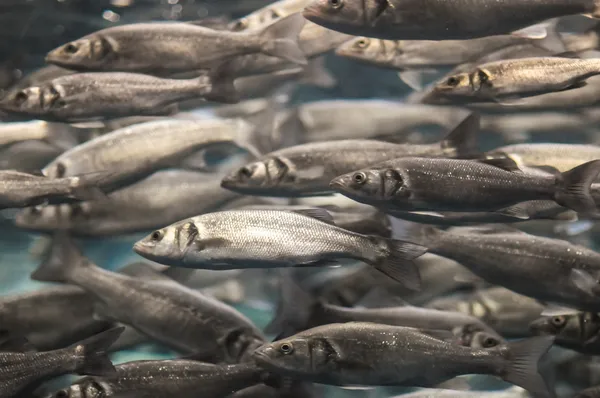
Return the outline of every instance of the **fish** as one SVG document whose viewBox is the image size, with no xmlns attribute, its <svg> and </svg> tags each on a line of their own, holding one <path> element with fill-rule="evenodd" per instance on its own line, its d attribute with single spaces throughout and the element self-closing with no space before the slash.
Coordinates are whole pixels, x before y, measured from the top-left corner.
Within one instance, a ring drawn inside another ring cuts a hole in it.
<svg viewBox="0 0 600 398">
<path fill-rule="evenodd" d="M 58 203 L 74 199 L 105 199 L 105 194 L 99 187 L 108 176 L 106 172 L 99 172 L 61 178 L 51 178 L 10 170 L 0 170 L 0 209 L 25 207 L 40 204 L 47 201 Z"/>
<path fill-rule="evenodd" d="M 315 0 L 304 9 L 305 18 L 324 27 L 348 34 L 388 40 L 462 40 L 510 33 L 550 19 L 570 15 L 583 14 L 600 15 L 597 2 L 593 0 L 565 0 L 532 4 L 526 1 L 516 1 L 504 0 L 489 4 L 473 4 L 465 0 L 461 0 L 450 5 L 443 1 L 435 0 L 422 1 L 418 0 Z"/>
<path fill-rule="evenodd" d="M 249 14 L 241 18 L 236 19 L 229 24 L 228 28 L 233 31 L 237 32 L 251 30 L 267 25 L 277 20 L 302 11 L 309 4 L 311 0 L 279 0 L 256 10 Z"/>
<path fill-rule="evenodd" d="M 568 314 L 548 316 L 543 316 L 530 324 L 531 331 L 536 335 L 550 335 L 555 336 L 555 342 L 557 345 L 589 355 L 597 355 L 600 350 L 600 344 L 598 340 L 600 336 L 600 318 L 597 313 L 585 312 L 577 312 L 572 314 Z"/>
<path fill-rule="evenodd" d="M 260 153 L 256 146 L 256 126 L 239 119 L 228 120 L 223 119 L 189 120 L 185 119 L 165 119 L 134 125 L 108 133 L 65 152 L 48 164 L 42 171 L 46 176 L 60 178 L 94 172 L 101 170 L 110 170 L 112 174 L 110 178 L 104 181 L 105 192 L 110 192 L 137 182 L 156 171 L 178 165 L 187 156 L 210 147 L 231 145 L 243 148 L 256 156 Z"/>
<path fill-rule="evenodd" d="M 187 288 L 171 279 L 157 273 L 147 272 L 144 278 L 127 276 L 101 269 L 84 256 L 67 235 L 59 233 L 53 239 L 51 251 L 37 269 L 32 273 L 31 278 L 40 281 L 68 283 L 79 286 L 96 300 L 95 313 L 101 318 L 124 323 L 133 327 L 146 335 L 167 346 L 184 353 L 201 355 L 205 358 L 220 362 L 237 363 L 256 347 L 264 343 L 265 339 L 260 330 L 243 315 L 231 307 L 224 304 L 197 291 Z M 176 328 L 165 328 L 164 325 L 180 325 Z"/>
<path fill-rule="evenodd" d="M 589 311 L 598 311 L 600 301 L 594 292 L 595 286 L 594 278 L 600 268 L 600 254 L 582 246 L 575 245 L 563 240 L 532 235 L 507 227 L 492 226 L 466 227 L 455 227 L 449 231 L 444 231 L 428 226 L 419 227 L 411 226 L 411 240 L 428 246 L 429 252 L 455 260 L 486 281 L 506 288 L 517 293 L 548 303 L 553 303 Z"/>
<path fill-rule="evenodd" d="M 265 333 L 274 334 L 280 338 L 289 336 L 310 328 L 335 323 L 358 322 L 368 322 L 388 325 L 412 327 L 423 330 L 446 331 L 451 337 L 459 336 L 467 328 L 471 335 L 477 331 L 482 331 L 497 339 L 502 340 L 501 336 L 479 319 L 459 312 L 442 311 L 405 305 L 396 307 L 376 308 L 349 308 L 327 303 L 317 298 L 297 285 L 288 275 L 283 274 L 280 278 L 279 300 L 274 317 L 265 329 Z"/>
<path fill-rule="evenodd" d="M 593 26 L 580 33 L 562 35 L 562 39 L 568 52 L 578 53 L 598 49 L 600 45 L 600 24 L 596 23 Z"/>
<path fill-rule="evenodd" d="M 395 398 L 475 398 L 529 398 L 530 396 L 527 391 L 519 387 L 512 387 L 507 389 L 498 391 L 462 391 L 438 389 L 424 389 L 394 397 Z"/>
<path fill-rule="evenodd" d="M 289 211 L 263 210 L 233 210 L 210 213 L 184 220 L 152 233 L 134 245 L 134 251 L 145 258 L 170 266 L 211 269 L 262 268 L 333 265 L 342 260 L 356 260 L 364 262 L 394 279 L 415 290 L 419 290 L 420 280 L 418 269 L 411 261 L 426 252 L 426 248 L 408 242 L 354 233 L 331 224 L 331 215 L 325 211 L 312 209 Z"/>
<path fill-rule="evenodd" d="M 40 68 L 26 75 L 21 79 L 10 87 L 11 90 L 20 89 L 24 89 L 30 86 L 35 86 L 57 78 L 73 74 L 76 72 L 74 71 L 53 65 L 48 65 Z"/>
<path fill-rule="evenodd" d="M 175 222 L 185 218 L 220 209 L 224 205 L 241 198 L 238 194 L 220 187 L 221 176 L 193 171 L 172 169 L 159 171 L 136 183 L 108 194 L 107 200 L 97 201 L 87 201 L 69 204 L 29 207 L 17 213 L 15 217 L 15 225 L 28 230 L 41 232 L 66 231 L 73 236 L 113 236 L 152 230 Z"/>
<path fill-rule="evenodd" d="M 0 170 L 16 170 L 27 173 L 36 174 L 40 174 L 41 169 L 59 155 L 65 151 L 57 147 L 44 141 L 32 140 L 26 141 L 18 142 L 0 149 Z"/>
<path fill-rule="evenodd" d="M 443 131 L 455 128 L 470 112 L 452 107 L 441 107 L 421 105 L 414 105 L 388 100 L 370 99 L 372 100 L 323 100 L 310 102 L 298 105 L 285 115 L 281 124 L 281 130 L 288 134 L 288 131 L 298 131 L 300 138 L 308 142 L 350 139 L 372 139 L 380 137 L 395 136 L 403 137 L 405 133 L 410 133 L 421 127 L 435 127 Z"/>
<path fill-rule="evenodd" d="M 596 59 L 578 59 L 555 57 L 533 57 L 498 61 L 480 65 L 470 72 L 450 76 L 436 85 L 435 90 L 444 94 L 442 95 L 475 97 L 492 100 L 501 101 L 507 97 L 509 101 L 516 97 L 560 91 L 583 84 L 587 78 L 600 74 L 600 61 Z"/>
<path fill-rule="evenodd" d="M 509 157 L 517 163 L 520 167 L 525 166 L 535 167 L 540 166 L 549 166 L 561 172 L 565 172 L 578 166 L 586 162 L 600 159 L 600 146 L 585 144 L 536 143 L 526 143 L 502 146 L 488 152 L 489 157 L 501 154 Z"/>
<path fill-rule="evenodd" d="M 97 375 L 109 374 L 115 370 L 107 354 L 108 347 L 116 340 L 122 331 L 122 328 L 114 328 L 64 348 L 50 351 L 36 352 L 25 345 L 21 345 L 22 350 L 9 352 L 0 352 L 0 362 L 3 368 L 2 376 L 0 380 L 0 394 L 6 398 L 22 396 L 26 391 L 41 382 L 61 375 L 73 373 Z M 15 340 L 16 348 L 20 345 Z"/>
<path fill-rule="evenodd" d="M 489 349 L 474 349 L 439 340 L 413 328 L 358 322 L 350 322 L 316 327 L 281 340 L 266 344 L 255 351 L 253 357 L 258 364 L 267 370 L 285 376 L 331 385 L 388 385 L 418 387 L 430 387 L 463 374 L 486 374 L 499 376 L 504 380 L 524 388 L 536 396 L 545 397 L 553 396 L 547 388 L 544 380 L 536 370 L 537 363 L 553 344 L 553 336 L 543 336 L 505 344 Z"/>
<path fill-rule="evenodd" d="M 90 376 L 82 378 L 70 386 L 51 395 L 52 398 L 70 398 L 119 397 L 132 394 L 140 398 L 146 397 L 161 398 L 176 396 L 184 398 L 190 397 L 197 397 L 198 391 L 202 390 L 202 396 L 208 398 L 221 398 L 247 387 L 257 384 L 268 377 L 262 369 L 251 363 L 224 365 L 218 365 L 187 359 L 175 359 L 171 360 L 149 360 L 128 362 L 115 366 L 115 373 L 107 376 Z"/>
<path fill-rule="evenodd" d="M 503 336 L 518 338 L 531 336 L 529 325 L 538 318 L 545 308 L 543 304 L 534 299 L 514 292 L 502 287 L 491 287 L 489 288 L 481 289 L 463 296 L 455 297 L 438 297 L 427 303 L 425 307 L 445 311 L 458 311 L 479 318 Z"/>
<path fill-rule="evenodd" d="M 77 122 L 107 119 L 130 116 L 162 116 L 174 114 L 176 110 L 176 102 L 187 99 L 200 97 L 217 102 L 238 102 L 233 80 L 226 74 L 204 74 L 195 79 L 183 80 L 162 78 L 137 73 L 119 72 L 90 72 L 65 76 L 21 89 L 12 90 L 0 99 L 0 110 L 19 115 L 24 115 L 49 121 L 66 122 Z"/>
<path fill-rule="evenodd" d="M 296 41 L 305 21 L 300 13 L 281 19 L 259 30 L 248 32 L 235 32 L 212 29 L 182 22 L 138 23 L 111 27 L 93 33 L 59 47 L 49 52 L 46 57 L 46 62 L 62 67 L 79 71 L 135 72 L 165 75 L 173 73 L 205 69 L 210 69 L 212 65 L 218 65 L 236 56 L 260 52 L 269 55 L 281 58 L 293 63 L 306 64 L 306 60 Z"/>
<path fill-rule="evenodd" d="M 32 140 L 37 140 L 46 142 L 60 149 L 66 150 L 78 144 L 76 130 L 67 125 L 55 123 L 50 123 L 43 121 L 35 120 L 33 121 L 24 122 L 4 123 L 0 124 L 0 147 L 5 147 L 17 143 Z"/>
<path fill-rule="evenodd" d="M 388 216 L 373 207 L 367 207 L 365 208 L 357 206 L 353 208 L 341 208 L 334 205 L 320 207 L 328 212 L 332 217 L 334 224 L 343 229 L 365 235 L 375 235 L 388 238 L 391 238 L 391 226 Z M 249 205 L 235 208 L 238 210 L 270 210 L 293 211 L 298 210 L 303 211 L 309 211 L 313 210 L 318 211 L 319 207 L 315 207 L 306 205 L 279 205 L 257 204 L 255 205 Z"/>
<path fill-rule="evenodd" d="M 386 160 L 409 156 L 464 156 L 476 152 L 476 134 L 478 130 L 478 119 L 474 116 L 469 116 L 441 141 L 433 144 L 395 144 L 374 140 L 349 140 L 331 141 L 303 144 L 286 148 L 264 155 L 256 161 L 234 171 L 223 179 L 221 186 L 239 193 L 276 197 L 288 197 L 321 195 L 333 193 L 335 189 L 330 186 L 330 181 L 339 175 Z"/>
<path fill-rule="evenodd" d="M 563 206 L 581 213 L 594 214 L 596 210 L 596 205 L 590 193 L 590 186 L 600 170 L 600 160 L 595 160 L 578 166 L 559 175 L 544 174 L 538 175 L 523 172 L 511 158 L 474 160 L 418 158 L 407 157 L 384 162 L 340 176 L 332 180 L 330 186 L 338 192 L 362 203 L 375 205 L 390 214 L 396 211 L 456 211 L 461 212 L 494 211 L 510 215 L 522 213 L 519 203 L 534 200 L 553 200 Z"/>
</svg>

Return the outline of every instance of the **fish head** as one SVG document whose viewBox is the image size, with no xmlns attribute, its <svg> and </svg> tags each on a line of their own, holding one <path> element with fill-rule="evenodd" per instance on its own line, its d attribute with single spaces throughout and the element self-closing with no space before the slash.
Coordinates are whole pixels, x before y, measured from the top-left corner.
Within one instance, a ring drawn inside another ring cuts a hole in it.
<svg viewBox="0 0 600 398">
<path fill-rule="evenodd" d="M 473 94 L 473 88 L 471 82 L 470 75 L 467 73 L 459 73 L 447 77 L 441 81 L 437 82 L 434 87 L 434 91 L 439 94 L 447 95 L 468 96 Z"/>
<path fill-rule="evenodd" d="M 357 32 L 357 30 L 363 27 L 365 23 L 365 9 L 363 5 L 366 0 L 352 1 L 354 0 L 315 0 L 304 9 L 303 15 L 306 19 L 319 25 L 339 31 L 343 33 L 352 34 Z"/>
<path fill-rule="evenodd" d="M 64 99 L 60 89 L 50 83 L 38 86 L 32 86 L 18 90 L 15 90 L 8 93 L 0 100 L 0 109 L 5 110 L 10 112 L 23 113 L 40 116 L 45 115 L 49 115 L 58 110 L 67 107 L 67 103 Z"/>
<path fill-rule="evenodd" d="M 47 397 L 48 398 L 100 398 L 106 396 L 107 392 L 104 387 L 93 378 L 91 377 L 86 377 L 79 380 L 74 384 L 64 389 L 59 390 Z"/>
<path fill-rule="evenodd" d="M 393 198 L 400 198 L 409 195 L 408 188 L 405 182 L 407 181 L 400 172 L 392 168 L 382 168 L 364 169 L 350 173 L 337 177 L 331 181 L 330 186 L 334 190 L 359 201 L 363 199 L 371 201 L 385 201 Z"/>
<path fill-rule="evenodd" d="M 538 335 L 549 335 L 565 337 L 574 336 L 578 336 L 580 329 L 577 320 L 578 314 L 566 314 L 562 315 L 557 315 L 541 317 L 530 324 L 530 329 L 533 334 Z"/>
<path fill-rule="evenodd" d="M 300 334 L 292 337 L 261 346 L 251 355 L 258 365 L 266 369 L 286 374 L 311 374 L 316 375 L 326 372 L 335 366 L 333 361 L 336 359 L 336 352 L 329 341 L 324 337 L 304 336 Z"/>
<path fill-rule="evenodd" d="M 221 186 L 224 188 L 243 193 L 264 192 L 264 189 L 276 189 L 285 187 L 287 185 L 293 184 L 297 181 L 294 177 L 294 167 L 288 160 L 278 157 L 271 157 L 266 159 L 250 163 L 234 171 L 222 179 Z"/>
<path fill-rule="evenodd" d="M 265 26 L 274 22 L 278 19 L 287 16 L 275 7 L 267 7 L 262 11 L 253 13 L 242 18 L 240 18 L 232 22 L 228 26 L 229 30 L 237 32 L 260 28 Z"/>
<path fill-rule="evenodd" d="M 63 67 L 72 69 L 87 70 L 104 66 L 109 59 L 109 55 L 114 54 L 113 47 L 108 39 L 97 35 L 92 35 L 63 45 L 49 52 L 46 57 L 46 62 Z"/>
<path fill-rule="evenodd" d="M 194 240 L 198 235 L 198 231 L 193 221 L 189 220 L 185 220 L 169 226 L 155 231 L 134 244 L 134 251 L 143 257 L 167 265 L 181 265 L 188 249 L 194 244 Z"/>
<path fill-rule="evenodd" d="M 387 61 L 391 56 L 393 59 L 393 54 L 388 51 L 389 47 L 384 40 L 365 37 L 357 37 L 340 45 L 335 51 L 336 55 L 359 60 L 374 61 Z"/>
</svg>

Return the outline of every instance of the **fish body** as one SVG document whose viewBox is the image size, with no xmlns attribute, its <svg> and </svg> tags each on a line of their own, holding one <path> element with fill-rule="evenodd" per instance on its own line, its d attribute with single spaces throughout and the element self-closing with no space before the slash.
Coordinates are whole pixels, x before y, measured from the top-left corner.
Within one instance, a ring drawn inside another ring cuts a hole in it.
<svg viewBox="0 0 600 398">
<path fill-rule="evenodd" d="M 90 398 L 98 396 L 115 397 L 132 394 L 140 398 L 166 398 L 174 396 L 185 398 L 198 397 L 198 391 L 202 391 L 202 396 L 208 398 L 221 398 L 244 388 L 261 382 L 264 371 L 252 364 L 217 365 L 184 359 L 173 360 L 160 360 L 134 361 L 121 364 L 115 367 L 116 372 L 110 376 L 96 377 L 86 377 L 77 381 L 69 387 L 52 395 L 52 397 L 85 398 Z"/>
<path fill-rule="evenodd" d="M 232 308 L 218 301 L 163 277 L 143 278 L 126 276 L 101 269 L 82 256 L 73 243 L 63 236 L 55 238 L 50 259 L 42 264 L 32 275 L 33 279 L 74 284 L 80 287 L 97 300 L 95 311 L 105 318 L 120 321 L 131 326 L 156 340 L 185 353 L 203 353 L 220 361 L 234 363 L 242 359 L 248 350 L 261 344 L 264 340 L 262 333 L 244 316 Z M 171 326 L 178 325 L 177 329 Z"/>
<path fill-rule="evenodd" d="M 80 145 L 64 153 L 46 166 L 43 170 L 43 174 L 56 178 L 108 170 L 112 172 L 111 177 L 103 182 L 108 192 L 118 189 L 138 181 L 158 170 L 176 165 L 186 156 L 212 146 L 238 143 L 257 154 L 257 150 L 250 144 L 255 130 L 254 126 L 239 119 L 231 120 L 215 119 L 197 120 L 175 119 L 165 119 L 135 125 L 116 130 Z"/>
<path fill-rule="evenodd" d="M 516 293 L 503 287 L 491 287 L 474 292 L 465 296 L 453 297 L 439 297 L 429 302 L 426 307 L 446 311 L 459 311 L 479 318 L 503 336 L 516 337 L 525 337 L 530 335 L 529 324 L 538 318 L 544 309 L 543 305 L 536 300 Z"/>
<path fill-rule="evenodd" d="M 513 382 L 542 397 L 552 397 L 539 374 L 535 373 L 536 363 L 552 344 L 552 338 L 545 336 L 499 346 L 489 349 L 474 349 L 452 344 L 429 336 L 418 329 L 369 323 L 352 322 L 343 324 L 332 324 L 307 330 L 285 339 L 260 347 L 253 355 L 258 364 L 266 369 L 280 374 L 324 384 L 343 385 L 375 385 L 431 386 L 462 374 L 486 374 L 497 375 L 509 382 Z M 526 376 L 516 376 L 523 373 L 523 367 L 516 371 L 510 363 L 519 363 L 516 358 L 529 364 Z M 523 350 L 526 343 L 530 349 Z"/>
<path fill-rule="evenodd" d="M 589 161 L 600 159 L 600 146 L 585 144 L 534 143 L 525 143 L 505 146 L 497 148 L 489 152 L 491 155 L 497 153 L 505 154 L 515 161 L 520 166 L 528 166 L 532 167 L 541 166 L 550 166 L 562 172 L 566 171 Z"/>
<path fill-rule="evenodd" d="M 134 250 L 142 256 L 167 265 L 195 268 L 218 269 L 292 267 L 300 265 L 311 266 L 327 265 L 342 260 L 356 260 L 365 262 L 386 274 L 414 288 L 419 285 L 418 271 L 410 261 L 423 254 L 427 249 L 406 242 L 359 234 L 339 228 L 325 221 L 329 215 L 322 211 L 232 210 L 206 214 L 185 220 L 154 232 L 134 245 Z"/>
<path fill-rule="evenodd" d="M 476 275 L 487 281 L 507 288 L 517 293 L 546 302 L 554 302 L 596 312 L 600 306 L 600 300 L 593 291 L 583 286 L 576 277 L 581 272 L 596 276 L 600 270 L 600 255 L 594 251 L 562 240 L 535 236 L 515 231 L 490 230 L 465 227 L 459 227 L 447 233 L 430 227 L 425 227 L 422 236 L 414 240 L 427 245 L 432 253 L 453 259 L 468 268 Z"/>
<path fill-rule="evenodd" d="M 391 40 L 461 40 L 510 33 L 549 19 L 575 14 L 598 13 L 598 4 L 593 0 L 552 0 L 533 3 L 521 0 L 503 0 L 492 3 L 474 3 L 468 0 L 448 2 L 443 0 L 390 0 L 383 1 L 375 0 L 343 1 L 314 0 L 304 11 L 304 16 L 309 20 L 330 29 L 349 34 Z"/>
<path fill-rule="evenodd" d="M 116 72 L 90 72 L 64 76 L 29 87 L 10 91 L 0 102 L 0 109 L 13 113 L 26 115 L 40 119 L 66 122 L 100 120 L 129 116 L 163 116 L 172 114 L 176 109 L 173 105 L 179 101 L 199 97 L 219 101 L 237 101 L 235 89 L 232 81 L 228 78 L 203 75 L 196 79 L 183 80 L 169 79 L 134 73 Z"/>
<path fill-rule="evenodd" d="M 0 208 L 12 208 L 25 207 L 40 204 L 46 201 L 60 202 L 74 198 L 87 199 L 102 197 L 103 195 L 102 191 L 97 187 L 107 175 L 102 173 L 90 174 L 81 177 L 49 178 L 11 170 L 4 170 L 0 172 Z"/>
<path fill-rule="evenodd" d="M 23 396 L 19 394 L 28 388 L 34 387 L 38 383 L 59 376 L 72 373 L 87 374 L 104 374 L 114 372 L 114 368 L 107 355 L 108 348 L 118 337 L 123 328 L 116 328 L 104 332 L 90 338 L 74 344 L 68 347 L 51 351 L 39 352 L 0 352 L 0 362 L 2 369 L 0 376 L 0 395 L 7 398 Z"/>
<path fill-rule="evenodd" d="M 16 215 L 15 225 L 30 230 L 47 232 L 61 230 L 67 230 L 70 234 L 78 236 L 112 236 L 152 230 L 195 215 L 217 210 L 240 197 L 238 194 L 220 187 L 220 176 L 184 170 L 164 170 L 155 173 L 136 183 L 108 194 L 108 200 L 100 201 L 93 201 L 25 209 Z"/>
<path fill-rule="evenodd" d="M 385 162 L 337 177 L 331 183 L 331 187 L 351 198 L 361 202 L 378 206 L 386 212 L 423 210 L 428 211 L 456 211 L 460 212 L 495 211 L 511 212 L 510 207 L 522 202 L 534 200 L 553 200 L 562 205 L 578 210 L 595 212 L 595 205 L 590 194 L 591 182 L 596 178 L 600 165 L 600 161 L 593 161 L 578 167 L 560 177 L 552 175 L 535 175 L 521 172 L 512 161 L 488 164 L 478 161 L 451 159 L 413 158 L 406 157 Z M 572 198 L 566 186 L 581 186 L 584 193 Z"/>
<path fill-rule="evenodd" d="M 535 57 L 504 60 L 479 65 L 472 71 L 451 76 L 436 85 L 436 90 L 446 95 L 471 96 L 492 99 L 496 99 L 506 96 L 538 94 L 558 91 L 573 87 L 591 77 L 600 73 L 600 61 L 596 59 L 578 59 L 554 57 Z"/>
<path fill-rule="evenodd" d="M 238 33 L 225 30 L 215 30 L 183 22 L 140 23 L 117 26 L 101 30 L 64 45 L 50 52 L 45 61 L 67 68 L 84 71 L 110 71 L 160 73 L 173 73 L 205 69 L 236 56 L 260 52 L 283 58 L 290 62 L 305 63 L 304 56 L 295 41 L 304 24 L 304 20 L 301 15 L 297 14 L 278 21 L 259 31 Z"/>
</svg>

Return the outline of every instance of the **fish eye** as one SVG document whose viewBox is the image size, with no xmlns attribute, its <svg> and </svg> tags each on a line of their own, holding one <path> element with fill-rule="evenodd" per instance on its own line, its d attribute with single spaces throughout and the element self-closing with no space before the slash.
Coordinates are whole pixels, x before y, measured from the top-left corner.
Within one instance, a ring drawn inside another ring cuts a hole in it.
<svg viewBox="0 0 600 398">
<path fill-rule="evenodd" d="M 20 91 L 15 94 L 14 99 L 15 104 L 19 106 L 23 104 L 27 101 L 28 97 L 28 94 L 24 91 Z"/>
<path fill-rule="evenodd" d="M 33 206 L 35 207 L 30 207 L 29 210 L 31 215 L 38 215 L 42 213 L 42 210 L 40 206 Z"/>
<path fill-rule="evenodd" d="M 551 322 L 553 325 L 558 327 L 563 326 L 566 321 L 566 317 L 562 316 L 556 316 L 551 319 Z"/>
<path fill-rule="evenodd" d="M 282 354 L 287 355 L 291 354 L 294 350 L 294 349 L 291 343 L 284 343 L 282 344 L 281 344 L 279 349 Z"/>
<path fill-rule="evenodd" d="M 354 45 L 358 48 L 364 49 L 364 48 L 368 47 L 369 43 L 369 39 L 365 38 L 360 38 L 362 39 L 357 40 L 356 44 Z"/>
<path fill-rule="evenodd" d="M 66 172 L 66 167 L 63 162 L 58 162 L 60 163 L 57 163 L 55 168 L 56 174 L 56 178 L 61 178 L 65 176 Z"/>
<path fill-rule="evenodd" d="M 65 45 L 64 50 L 65 52 L 69 54 L 73 54 L 77 53 L 78 49 L 79 49 L 78 46 L 73 43 L 69 43 Z"/>
<path fill-rule="evenodd" d="M 450 77 L 446 80 L 447 85 L 454 87 L 456 86 L 460 83 L 460 79 L 458 77 L 454 76 Z"/>
<path fill-rule="evenodd" d="M 488 74 L 487 74 L 483 71 L 482 70 L 478 70 L 478 77 L 481 84 L 484 84 L 489 82 L 489 78 Z"/>
<path fill-rule="evenodd" d="M 246 29 L 248 24 L 246 20 L 238 20 L 233 24 L 232 29 L 234 31 L 238 31 Z"/>
<path fill-rule="evenodd" d="M 157 230 L 153 232 L 150 237 L 152 241 L 159 242 L 163 237 L 163 233 L 161 230 Z"/>
<path fill-rule="evenodd" d="M 328 0 L 328 3 L 331 8 L 335 9 L 339 9 L 343 7 L 344 1 L 342 0 Z"/>
<path fill-rule="evenodd" d="M 239 175 L 243 177 L 248 178 L 252 177 L 253 173 L 253 172 L 250 168 L 245 166 L 246 167 L 242 167 L 239 172 Z"/>
<path fill-rule="evenodd" d="M 484 348 L 489 348 L 494 347 L 499 344 L 498 343 L 497 339 L 496 339 L 492 337 L 486 337 L 482 343 L 482 344 Z"/>
<path fill-rule="evenodd" d="M 353 174 L 352 179 L 354 183 L 361 185 L 367 182 L 367 177 L 365 173 L 361 172 L 358 172 Z"/>
</svg>

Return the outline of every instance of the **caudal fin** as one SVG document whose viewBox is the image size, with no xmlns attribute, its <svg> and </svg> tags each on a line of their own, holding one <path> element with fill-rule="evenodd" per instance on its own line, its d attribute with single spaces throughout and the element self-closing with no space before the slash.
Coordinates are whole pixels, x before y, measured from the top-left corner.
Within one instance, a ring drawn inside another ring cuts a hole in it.
<svg viewBox="0 0 600 398">
<path fill-rule="evenodd" d="M 108 181 L 112 173 L 103 171 L 99 172 L 94 172 L 74 177 L 70 177 L 71 181 L 71 195 L 76 198 L 82 200 L 101 200 L 107 197 L 105 192 L 101 188 L 102 184 Z"/>
<path fill-rule="evenodd" d="M 562 174 L 562 183 L 556 192 L 555 199 L 558 203 L 580 213 L 591 215 L 598 215 L 598 210 L 591 193 L 591 184 L 597 178 L 600 171 L 600 160 L 595 160 L 583 164 L 563 173 Z"/>
<path fill-rule="evenodd" d="M 269 324 L 265 327 L 265 333 L 277 335 L 280 338 L 285 338 L 308 328 L 315 306 L 319 304 L 315 298 L 303 289 L 295 282 L 287 271 L 280 272 L 279 298 L 275 315 Z"/>
<path fill-rule="evenodd" d="M 510 343 L 500 348 L 503 349 L 508 349 L 507 358 L 509 362 L 504 374 L 502 378 L 506 381 L 521 387 L 528 391 L 535 397 L 554 397 L 554 393 L 550 391 L 546 382 L 540 374 L 538 370 L 538 364 L 541 358 L 545 355 L 552 345 L 554 341 L 554 336 L 541 336 Z"/>
<path fill-rule="evenodd" d="M 386 256 L 380 261 L 373 264 L 375 268 L 393 279 L 398 281 L 408 288 L 417 291 L 421 289 L 421 280 L 419 270 L 417 266 L 412 260 L 416 259 L 427 252 L 427 248 L 413 243 L 398 240 L 386 239 L 384 241 Z"/>
<path fill-rule="evenodd" d="M 327 70 L 324 57 L 320 57 L 310 62 L 306 67 L 305 67 L 301 81 L 303 83 L 312 85 L 316 87 L 325 88 L 331 88 L 336 86 L 337 82 L 334 76 Z"/>
<path fill-rule="evenodd" d="M 463 158 L 478 156 L 477 140 L 480 129 L 480 116 L 476 113 L 472 113 L 464 119 L 442 140 L 440 144 L 443 150 L 451 157 L 458 157 Z"/>
<path fill-rule="evenodd" d="M 68 235 L 62 232 L 54 234 L 50 249 L 39 266 L 31 275 L 32 280 L 51 282 L 69 282 L 70 274 L 74 269 L 87 265 L 88 261 L 82 254 Z"/>
<path fill-rule="evenodd" d="M 261 39 L 263 39 L 262 52 L 297 64 L 306 65 L 307 61 L 305 55 L 298 44 L 298 37 L 304 26 L 305 20 L 301 13 L 296 13 L 284 18 L 283 18 L 264 28 L 260 34 Z"/>
<path fill-rule="evenodd" d="M 77 374 L 96 375 L 100 376 L 115 372 L 115 369 L 108 356 L 108 352 L 110 347 L 119 337 L 125 328 L 123 327 L 117 327 L 98 334 L 80 342 L 74 344 L 67 349 L 74 350 L 76 356 L 80 356 L 80 361 L 77 370 Z"/>
<path fill-rule="evenodd" d="M 206 100 L 223 103 L 236 103 L 240 101 L 240 96 L 234 85 L 235 75 L 232 70 L 233 64 L 231 63 L 224 63 L 214 68 L 210 75 L 211 83 L 211 89 L 209 94 L 205 95 Z M 201 82 L 204 82 L 205 76 L 200 77 Z"/>
</svg>

